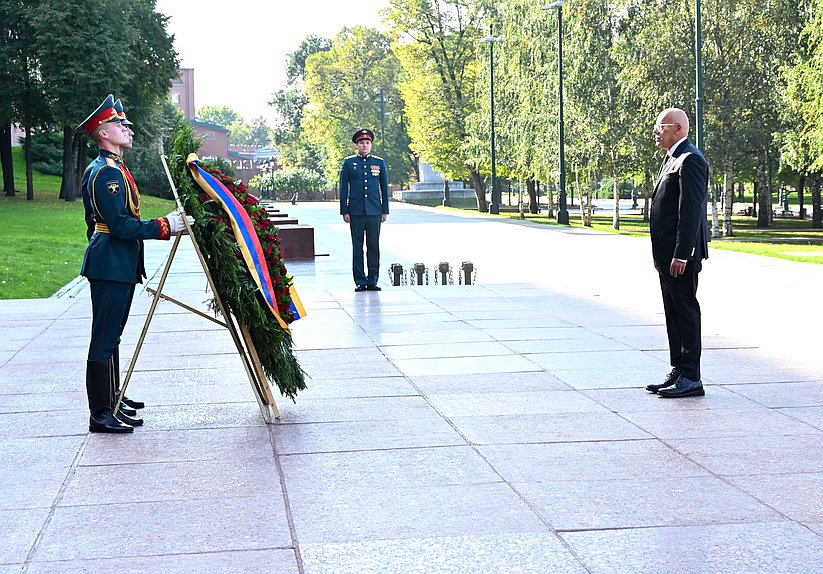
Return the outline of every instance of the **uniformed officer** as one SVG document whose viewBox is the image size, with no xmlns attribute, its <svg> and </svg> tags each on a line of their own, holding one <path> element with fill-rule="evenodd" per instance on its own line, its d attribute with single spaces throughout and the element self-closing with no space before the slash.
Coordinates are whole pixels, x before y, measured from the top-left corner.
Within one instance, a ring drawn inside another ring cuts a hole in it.
<svg viewBox="0 0 823 574">
<path fill-rule="evenodd" d="M 88 134 L 99 147 L 99 156 L 87 167 L 82 180 L 82 192 L 88 228 L 89 242 L 80 273 L 89 280 L 92 300 L 92 332 L 87 360 L 86 387 L 90 412 L 89 431 L 94 432 L 119 433 L 132 432 L 134 426 L 142 424 L 142 419 L 133 419 L 122 412 L 114 413 L 113 408 L 116 401 L 116 378 L 113 357 L 129 313 L 136 283 L 141 283 L 145 273 L 143 259 L 143 239 L 166 239 L 185 230 L 182 215 L 176 213 L 150 220 L 140 220 L 140 198 L 136 183 L 121 157 L 124 150 L 131 147 L 133 133 L 118 114 L 113 96 L 109 95 L 92 114 L 74 130 Z"/>
<path fill-rule="evenodd" d="M 345 222 L 349 223 L 353 247 L 352 270 L 357 292 L 382 290 L 377 284 L 379 273 L 379 238 L 381 223 L 386 221 L 389 213 L 388 176 L 385 161 L 380 157 L 370 154 L 374 135 L 370 129 L 360 129 L 351 137 L 358 153 L 344 159 L 340 174 L 340 212 Z M 364 234 L 366 243 L 367 273 L 364 271 L 363 250 Z"/>
</svg>

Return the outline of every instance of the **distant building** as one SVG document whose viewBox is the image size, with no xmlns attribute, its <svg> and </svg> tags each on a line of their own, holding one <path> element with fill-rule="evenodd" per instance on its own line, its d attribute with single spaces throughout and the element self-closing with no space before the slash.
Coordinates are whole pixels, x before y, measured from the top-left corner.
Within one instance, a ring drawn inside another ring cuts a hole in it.
<svg viewBox="0 0 823 574">
<path fill-rule="evenodd" d="M 178 78 L 174 80 L 170 92 L 170 99 L 178 108 L 187 120 L 191 120 L 195 118 L 194 90 L 194 68 L 180 68 Z"/>
<path fill-rule="evenodd" d="M 280 154 L 273 148 L 259 148 L 249 145 L 229 145 L 229 159 L 236 171 L 237 177 L 247 182 L 253 177 L 262 173 L 261 164 L 266 163 L 267 169 L 279 169 L 279 160 Z"/>
<path fill-rule="evenodd" d="M 187 123 L 192 126 L 196 137 L 205 136 L 197 153 L 200 157 L 211 156 L 219 157 L 230 160 L 228 140 L 231 131 L 219 125 L 192 119 L 188 119 Z"/>
</svg>

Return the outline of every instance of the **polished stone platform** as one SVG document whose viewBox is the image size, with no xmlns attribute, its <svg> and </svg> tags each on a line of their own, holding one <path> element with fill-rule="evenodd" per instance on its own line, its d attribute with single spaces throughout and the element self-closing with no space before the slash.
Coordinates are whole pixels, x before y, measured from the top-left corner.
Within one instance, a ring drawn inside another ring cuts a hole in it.
<svg viewBox="0 0 823 574">
<path fill-rule="evenodd" d="M 288 263 L 309 316 L 293 325 L 294 343 L 310 387 L 293 403 L 280 398 L 281 420 L 265 425 L 226 331 L 167 302 L 161 302 L 137 362 L 128 395 L 146 401 L 145 425 L 129 436 L 89 435 L 83 379 L 90 324 L 89 292 L 81 282 L 58 298 L 0 303 L 0 573 L 122 573 L 481 574 L 806 574 L 823 571 L 823 357 L 818 340 L 823 311 L 811 295 L 823 282 L 823 267 L 713 250 L 700 278 L 699 296 L 704 314 L 703 397 L 668 401 L 644 391 L 645 384 L 659 381 L 669 369 L 661 301 L 648 240 L 397 204 L 381 230 L 381 292 L 353 292 L 349 233 L 334 203 L 303 204 L 282 208 L 314 228 L 319 258 Z M 388 266 L 425 262 L 433 273 L 439 261 L 477 266 L 476 285 L 390 286 Z M 166 291 L 199 309 L 210 297 L 193 249 L 184 240 Z M 137 296 L 121 350 L 126 370 L 151 301 L 143 290 Z M 147 266 L 156 285 L 169 243 L 147 242 Z"/>
</svg>

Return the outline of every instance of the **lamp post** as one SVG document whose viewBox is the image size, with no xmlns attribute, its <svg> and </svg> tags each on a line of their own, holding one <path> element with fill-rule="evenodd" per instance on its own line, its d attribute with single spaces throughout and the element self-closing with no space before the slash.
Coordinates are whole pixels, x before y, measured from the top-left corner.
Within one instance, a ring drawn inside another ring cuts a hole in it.
<svg viewBox="0 0 823 574">
<path fill-rule="evenodd" d="M 559 174 L 558 205 L 557 222 L 561 224 L 569 224 L 569 215 L 566 202 L 565 175 L 564 130 L 563 95 L 563 63 L 562 40 L 562 7 L 565 3 L 565 0 L 559 0 L 543 6 L 542 10 L 549 10 L 556 9 L 558 17 L 558 77 L 559 115 L 558 125 L 559 131 Z"/>
<path fill-rule="evenodd" d="M 702 151 L 704 143 L 703 124 L 703 107 L 702 76 L 702 57 L 701 53 L 702 49 L 701 30 L 701 0 L 695 0 L 695 61 L 696 71 L 695 124 L 695 141 L 696 147 Z"/>
<path fill-rule="evenodd" d="M 480 40 L 480 43 L 489 43 L 490 72 L 490 110 L 491 144 L 491 200 L 489 206 L 489 213 L 494 214 L 498 214 L 501 200 L 499 190 L 497 189 L 496 176 L 495 130 L 494 111 L 494 59 L 493 48 L 494 42 L 501 41 L 502 37 L 493 35 L 493 24 L 490 24 L 490 35 Z"/>
</svg>

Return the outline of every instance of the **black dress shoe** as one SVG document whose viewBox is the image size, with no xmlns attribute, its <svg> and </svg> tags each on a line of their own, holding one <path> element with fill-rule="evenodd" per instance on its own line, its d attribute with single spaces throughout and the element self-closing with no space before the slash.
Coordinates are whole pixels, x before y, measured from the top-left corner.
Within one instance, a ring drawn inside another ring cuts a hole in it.
<svg viewBox="0 0 823 574">
<path fill-rule="evenodd" d="M 124 401 L 122 401 L 120 407 L 119 412 L 128 416 L 134 417 L 133 416 L 137 415 L 137 411 L 134 409 L 130 408 L 126 405 Z"/>
<path fill-rule="evenodd" d="M 363 285 L 357 285 L 355 289 L 353 290 L 356 292 L 362 292 L 367 290 L 367 286 Z"/>
<path fill-rule="evenodd" d="M 145 423 L 142 418 L 134 418 L 124 413 L 121 409 L 116 416 L 117 420 L 123 423 L 132 427 L 141 426 Z"/>
<path fill-rule="evenodd" d="M 141 409 L 145 407 L 145 403 L 141 401 L 136 401 L 124 396 L 121 403 L 126 405 L 132 409 Z M 126 413 L 132 416 L 137 413 Z"/>
<path fill-rule="evenodd" d="M 697 396 L 704 396 L 705 392 L 701 380 L 693 381 L 682 376 L 680 378 L 673 388 L 661 389 L 658 393 L 659 397 L 664 398 L 679 398 Z"/>
<path fill-rule="evenodd" d="M 381 287 L 380 287 L 376 285 L 367 285 L 366 288 L 366 290 L 371 291 L 380 291 L 382 290 Z"/>
<path fill-rule="evenodd" d="M 91 415 L 89 421 L 89 431 L 96 433 L 133 433 L 133 427 L 123 423 L 113 415 L 113 411 L 111 407 L 107 407 L 102 410 Z"/>
<path fill-rule="evenodd" d="M 673 368 L 671 372 L 669 373 L 661 384 L 650 384 L 646 386 L 646 390 L 653 393 L 657 393 L 661 389 L 669 387 L 677 383 L 681 376 L 681 372 L 679 369 Z"/>
</svg>

